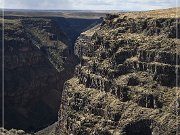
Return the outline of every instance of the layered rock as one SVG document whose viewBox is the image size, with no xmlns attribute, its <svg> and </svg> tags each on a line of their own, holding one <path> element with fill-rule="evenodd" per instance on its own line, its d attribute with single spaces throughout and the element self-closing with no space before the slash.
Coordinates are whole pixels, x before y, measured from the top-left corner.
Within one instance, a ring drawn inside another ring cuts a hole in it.
<svg viewBox="0 0 180 135">
<path fill-rule="evenodd" d="M 61 17 L 36 17 L 14 16 L 5 16 L 4 20 L 5 24 L 4 30 L 5 34 L 4 39 L 4 59 L 5 65 L 4 70 L 5 76 L 4 80 L 5 92 L 1 97 L 4 96 L 5 102 L 5 128 L 9 129 L 13 128 L 26 130 L 24 131 L 29 132 L 33 132 L 41 129 L 57 121 L 57 114 L 59 106 L 61 94 L 63 87 L 65 81 L 73 76 L 74 68 L 78 61 L 77 57 L 73 55 L 73 48 L 72 44 L 77 37 L 80 32 L 94 23 L 100 19 L 74 19 L 76 25 L 69 27 L 76 29 L 75 27 L 80 28 L 75 32 L 71 31 L 71 36 L 67 36 L 69 31 L 63 29 L 64 27 L 63 22 L 59 23 L 60 20 L 68 22 L 69 20 Z M 67 23 L 66 26 L 71 25 Z M 1 47 L 1 52 L 2 54 L 2 45 Z M 0 111 L 2 113 L 2 106 Z"/>
<path fill-rule="evenodd" d="M 179 36 L 176 34 L 179 26 L 179 18 L 176 19 L 176 9 L 169 9 L 167 10 L 162 10 L 137 13 L 108 14 L 101 25 L 96 27 L 81 34 L 76 43 L 75 50 L 75 54 L 80 58 L 81 62 L 76 68 L 75 72 L 75 76 L 64 84 L 64 90 L 62 96 L 62 100 L 59 112 L 59 116 L 58 125 L 56 131 L 57 135 L 69 134 L 76 135 L 160 135 L 176 135 L 178 130 L 179 110 L 179 80 L 180 71 L 179 73 L 180 64 L 179 63 L 180 51 L 179 47 L 180 43 Z"/>
<path fill-rule="evenodd" d="M 59 83 L 62 77 L 63 68 L 65 63 L 69 62 L 66 60 L 63 61 L 62 57 L 70 57 L 63 52 L 66 52 L 68 48 L 68 44 L 62 43 L 63 39 L 68 41 L 67 37 L 63 34 L 62 39 L 59 39 L 58 44 L 54 45 L 53 42 L 57 42 L 57 40 L 49 40 L 49 52 L 44 52 L 42 45 L 42 40 L 40 40 L 40 36 L 47 33 L 42 32 L 42 34 L 36 35 L 33 32 L 33 27 L 36 27 L 35 24 L 41 26 L 37 21 L 34 25 L 33 22 L 29 28 L 26 23 L 25 25 L 25 21 L 29 21 L 34 19 L 26 18 L 14 19 L 4 19 L 5 23 L 4 54 L 4 72 L 5 76 L 4 81 L 5 90 L 4 94 L 5 104 L 5 128 L 19 128 L 23 129 L 27 131 L 36 130 L 40 128 L 44 127 L 48 125 L 56 120 L 57 111 L 60 100 L 59 98 L 61 93 L 62 86 L 63 85 Z M 46 23 L 41 25 L 43 26 L 55 27 L 50 20 L 46 20 L 40 19 L 39 23 L 44 22 Z M 50 52 L 61 58 L 57 59 L 47 54 L 50 54 Z M 50 48 L 60 48 L 55 52 Z M 55 97 L 47 103 L 47 101 L 51 96 Z M 55 60 L 57 60 L 57 65 L 60 67 L 55 67 Z M 37 28 L 38 31 L 42 30 L 41 28 Z M 55 33 L 53 35 L 59 35 L 61 34 Z M 44 114 L 45 111 L 49 114 Z M 50 61 L 52 58 L 54 61 Z M 51 38 L 49 36 L 47 39 Z"/>
</svg>

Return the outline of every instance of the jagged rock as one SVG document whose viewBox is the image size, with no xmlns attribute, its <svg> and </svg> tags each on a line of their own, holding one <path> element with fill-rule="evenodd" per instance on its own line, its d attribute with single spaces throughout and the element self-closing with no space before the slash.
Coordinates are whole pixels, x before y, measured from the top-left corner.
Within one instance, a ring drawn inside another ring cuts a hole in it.
<svg viewBox="0 0 180 135">
<path fill-rule="evenodd" d="M 66 82 L 62 97 L 62 101 L 58 115 L 59 119 L 57 129 L 57 135 L 71 134 L 76 135 L 80 134 L 95 135 L 152 135 L 156 134 L 169 135 L 175 135 L 179 124 L 173 122 L 179 119 L 179 114 L 175 112 L 179 94 L 179 65 L 180 50 L 177 47 L 180 43 L 179 37 L 176 37 L 175 32 L 176 32 L 175 25 L 176 21 L 175 14 L 175 9 L 169 9 L 167 10 L 163 10 L 135 13 L 123 13 L 115 15 L 107 15 L 101 25 L 99 25 L 95 28 L 83 33 L 76 41 L 75 50 L 75 54 L 81 59 L 81 63 L 76 68 L 74 77 Z M 177 105 L 179 109 L 179 104 Z"/>
<path fill-rule="evenodd" d="M 0 134 L 5 135 L 31 135 L 27 133 L 24 133 L 26 132 L 22 130 L 10 129 L 12 130 L 7 130 L 3 128 L 0 128 Z"/>
</svg>

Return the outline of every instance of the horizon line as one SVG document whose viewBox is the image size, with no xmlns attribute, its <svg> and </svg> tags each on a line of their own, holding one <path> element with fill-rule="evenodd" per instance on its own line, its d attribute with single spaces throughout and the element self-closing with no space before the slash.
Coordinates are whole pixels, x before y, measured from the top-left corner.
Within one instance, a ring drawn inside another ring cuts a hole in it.
<svg viewBox="0 0 180 135">
<path fill-rule="evenodd" d="M 133 11 L 137 12 L 140 11 L 138 12 L 145 11 L 158 10 L 165 9 L 180 8 L 180 6 L 178 7 L 170 7 L 166 8 L 154 9 L 140 10 L 121 10 L 113 9 L 115 10 L 106 9 L 108 10 L 99 9 L 95 10 L 91 9 L 38 9 L 24 8 L 0 8 L 0 9 L 5 11 L 6 10 L 25 10 L 40 11 L 122 11 L 120 12 L 124 11 L 129 12 L 133 12 Z"/>
<path fill-rule="evenodd" d="M 95 10 L 87 9 L 37 9 L 23 8 L 25 9 L 21 8 L 0 8 L 0 9 L 9 10 L 41 10 L 45 11 L 43 10 L 53 11 L 58 10 L 71 11 L 77 10 L 78 11 L 125 11 L 123 10 L 116 10 L 118 9 L 110 10 L 111 9 L 107 10 L 99 9 Z"/>
</svg>

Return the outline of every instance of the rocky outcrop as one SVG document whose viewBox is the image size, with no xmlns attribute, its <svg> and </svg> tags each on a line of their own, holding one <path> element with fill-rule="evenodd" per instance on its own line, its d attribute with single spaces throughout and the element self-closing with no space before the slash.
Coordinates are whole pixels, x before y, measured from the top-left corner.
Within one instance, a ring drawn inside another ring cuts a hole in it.
<svg viewBox="0 0 180 135">
<path fill-rule="evenodd" d="M 155 135 L 161 134 L 164 135 L 175 135 L 179 125 L 173 121 L 179 120 L 179 107 L 177 106 L 179 102 L 179 77 L 180 73 L 179 70 L 180 66 L 179 62 L 180 52 L 179 48 L 180 40 L 176 33 L 177 27 L 179 27 L 179 23 L 175 17 L 175 9 L 169 9 L 161 11 L 163 10 L 136 13 L 108 14 L 104 19 L 101 25 L 95 27 L 81 34 L 81 36 L 77 39 L 75 47 L 75 53 L 80 59 L 80 65 L 76 66 L 74 77 L 66 82 L 64 85 L 61 104 L 58 116 L 58 125 L 56 129 L 56 135 L 63 135 L 68 134 L 77 135 Z"/>
<path fill-rule="evenodd" d="M 1 134 L 12 135 L 29 135 L 31 134 L 27 134 L 22 130 L 17 130 L 15 129 L 7 130 L 3 128 L 0 128 L 0 132 Z"/>
</svg>

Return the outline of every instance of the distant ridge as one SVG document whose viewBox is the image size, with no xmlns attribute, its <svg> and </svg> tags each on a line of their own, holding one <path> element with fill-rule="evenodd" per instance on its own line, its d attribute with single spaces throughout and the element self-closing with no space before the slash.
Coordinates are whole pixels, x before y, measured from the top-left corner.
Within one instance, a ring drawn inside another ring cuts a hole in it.
<svg viewBox="0 0 180 135">
<path fill-rule="evenodd" d="M 120 10 L 52 10 L 38 9 L 5 9 L 3 10 L 7 12 L 8 11 L 24 12 L 70 12 L 70 13 L 74 12 L 89 13 L 89 12 L 96 13 L 108 13 L 106 12 L 111 13 L 125 12 L 129 12 L 128 11 Z"/>
<path fill-rule="evenodd" d="M 108 11 L 102 10 L 43 10 L 27 9 L 4 9 L 5 15 L 6 16 L 11 16 L 28 17 L 57 17 L 72 18 L 76 18 L 93 19 L 98 19 L 105 16 L 108 13 L 119 13 L 122 11 L 110 10 L 106 10 Z"/>
</svg>

